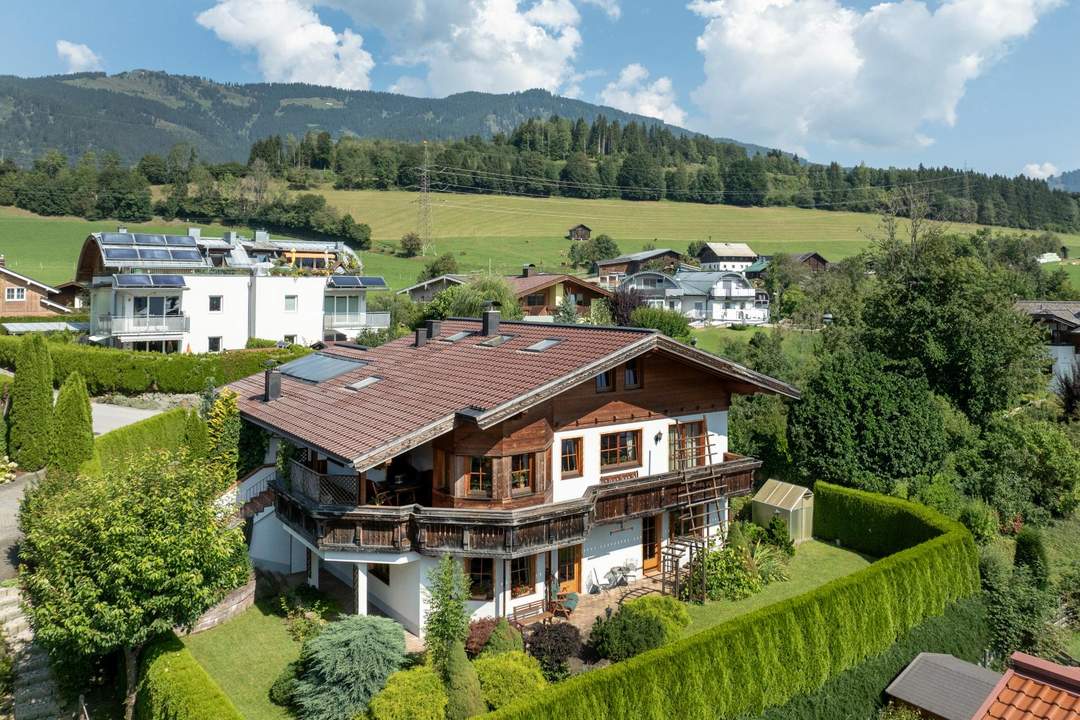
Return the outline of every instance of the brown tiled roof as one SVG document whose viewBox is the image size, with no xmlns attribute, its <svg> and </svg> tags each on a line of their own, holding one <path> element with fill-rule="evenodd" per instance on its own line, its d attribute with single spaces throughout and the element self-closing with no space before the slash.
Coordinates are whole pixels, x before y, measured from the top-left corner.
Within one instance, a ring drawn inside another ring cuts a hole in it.
<svg viewBox="0 0 1080 720">
<path fill-rule="evenodd" d="M 798 390 L 701 351 L 674 343 L 650 330 L 503 321 L 499 333 L 514 337 L 498 347 L 483 347 L 479 320 L 444 320 L 438 337 L 418 348 L 412 335 L 369 350 L 347 345 L 329 345 L 322 354 L 367 362 L 332 379 L 316 384 L 283 375 L 281 398 L 263 402 L 263 374 L 257 374 L 229 385 L 237 393 L 240 412 L 247 419 L 360 468 L 368 467 L 451 430 L 458 412 L 467 413 L 484 428 L 544 400 L 613 366 L 654 349 L 686 355 L 685 359 L 731 378 L 751 392 L 758 389 L 798 397 Z M 560 341 L 543 352 L 524 351 L 528 346 L 551 337 Z M 358 391 L 346 387 L 362 378 L 375 376 L 381 380 Z M 454 344 L 442 340 L 462 330 L 478 333 Z"/>
<path fill-rule="evenodd" d="M 507 281 L 511 288 L 519 298 L 525 295 L 561 282 L 566 282 L 587 288 L 601 295 L 610 296 L 610 292 L 588 282 L 566 274 L 544 273 L 538 273 L 528 277 L 519 275 L 506 277 Z"/>
<path fill-rule="evenodd" d="M 1007 671 L 972 720 L 1080 720 L 1080 668 L 1066 667 L 1021 653 L 1014 653 L 1010 660 L 1012 667 Z"/>
</svg>

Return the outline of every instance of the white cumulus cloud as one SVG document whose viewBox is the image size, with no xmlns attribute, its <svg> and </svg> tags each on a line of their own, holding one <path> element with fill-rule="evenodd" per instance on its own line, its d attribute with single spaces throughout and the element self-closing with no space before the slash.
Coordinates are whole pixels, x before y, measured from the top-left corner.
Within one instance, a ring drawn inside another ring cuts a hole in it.
<svg viewBox="0 0 1080 720">
<path fill-rule="evenodd" d="M 102 70 L 102 59 L 85 44 L 75 43 L 65 40 L 57 40 L 56 45 L 56 51 L 58 55 L 65 63 L 67 73 L 74 73 Z"/>
<path fill-rule="evenodd" d="M 1053 164 L 1048 161 L 1043 163 L 1030 163 L 1025 165 L 1022 171 L 1022 174 L 1032 179 L 1045 180 L 1055 176 L 1059 174 L 1059 169 Z"/>
<path fill-rule="evenodd" d="M 626 66 L 620 73 L 617 79 L 607 85 L 600 93 L 599 98 L 602 103 L 623 110 L 661 119 L 675 125 L 684 124 L 687 113 L 677 104 L 672 83 L 668 77 L 661 77 L 650 83 L 648 70 L 640 64 L 635 63 Z"/>
<path fill-rule="evenodd" d="M 322 22 L 310 3 L 303 0 L 220 0 L 217 4 L 195 17 L 198 23 L 213 32 L 222 40 L 243 51 L 255 51 L 263 78 L 273 82 L 305 82 L 350 89 L 369 89 L 370 73 L 374 67 L 373 57 L 362 47 L 363 38 L 349 29 L 338 32 Z"/>
<path fill-rule="evenodd" d="M 927 126 L 956 124 L 958 105 L 970 83 L 1007 52 L 1011 43 L 1029 35 L 1041 16 L 1062 4 L 1064 0 L 946 0 L 931 5 L 922 0 L 882 1 L 863 12 L 846 6 L 839 0 L 693 0 L 688 7 L 707 21 L 696 45 L 704 57 L 706 81 L 691 94 L 713 132 L 798 149 L 808 140 L 859 147 L 917 147 L 932 143 Z"/>
<path fill-rule="evenodd" d="M 616 20 L 621 17 L 621 6 L 619 0 L 581 0 L 587 4 L 597 6 L 606 13 L 611 19 Z"/>
</svg>

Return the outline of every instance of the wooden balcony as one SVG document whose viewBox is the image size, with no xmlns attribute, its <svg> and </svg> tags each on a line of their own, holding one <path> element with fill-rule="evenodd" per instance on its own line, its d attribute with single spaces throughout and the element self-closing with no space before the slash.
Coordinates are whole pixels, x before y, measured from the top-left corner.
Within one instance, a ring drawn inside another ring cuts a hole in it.
<svg viewBox="0 0 1080 720">
<path fill-rule="evenodd" d="M 761 464 L 758 460 L 727 454 L 724 462 L 684 470 L 622 480 L 590 487 L 584 497 L 570 501 L 512 510 L 483 510 L 463 508 L 437 508 L 415 505 L 397 507 L 353 506 L 315 501 L 335 497 L 336 491 L 319 482 L 317 492 L 306 474 L 294 475 L 291 484 L 279 477 L 275 483 L 277 512 L 281 520 L 323 550 L 393 552 L 414 551 L 430 555 L 446 554 L 508 558 L 528 555 L 583 541 L 593 526 L 647 516 L 678 508 L 686 493 L 709 487 L 715 482 L 726 497 L 748 494 L 753 488 L 753 473 Z"/>
</svg>

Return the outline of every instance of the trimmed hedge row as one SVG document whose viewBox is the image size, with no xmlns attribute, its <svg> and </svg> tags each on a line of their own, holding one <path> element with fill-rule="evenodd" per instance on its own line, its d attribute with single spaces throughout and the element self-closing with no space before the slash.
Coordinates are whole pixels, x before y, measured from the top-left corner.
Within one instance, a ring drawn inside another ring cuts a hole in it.
<svg viewBox="0 0 1080 720">
<path fill-rule="evenodd" d="M 116 467 L 131 456 L 150 450 L 179 450 L 184 443 L 186 422 L 189 410 L 179 407 L 103 434 L 94 439 L 94 456 L 79 469 L 85 474 L 97 475 Z"/>
<path fill-rule="evenodd" d="M 921 652 L 946 653 L 974 663 L 980 662 L 988 640 L 984 606 L 980 597 L 958 601 L 948 608 L 943 616 L 930 618 L 901 637 L 886 651 L 868 659 L 831 679 L 816 692 L 796 697 L 785 705 L 768 708 L 758 720 L 863 720 L 874 717 L 883 703 L 884 690 L 907 665 Z"/>
<path fill-rule="evenodd" d="M 204 391 L 208 378 L 221 385 L 260 372 L 268 360 L 287 362 L 311 351 L 298 345 L 283 349 L 276 348 L 228 351 L 210 354 L 136 352 L 67 342 L 49 342 L 49 348 L 53 363 L 54 386 L 59 386 L 72 371 L 79 371 L 84 377 L 91 396 L 106 393 L 137 394 L 150 391 L 172 393 L 195 393 Z M 0 366 L 13 371 L 20 340 L 17 336 L 0 336 Z"/>
<path fill-rule="evenodd" d="M 172 633 L 150 646 L 142 653 L 139 691 L 136 700 L 135 719 L 143 720 L 244 720 L 236 707 L 177 638 Z"/>
<path fill-rule="evenodd" d="M 979 585 L 976 547 L 967 529 L 941 515 L 905 501 L 820 483 L 815 486 L 815 533 L 865 551 L 873 548 L 895 552 L 862 570 L 791 599 L 776 603 L 613 666 L 577 676 L 486 716 L 490 720 L 613 720 L 629 717 L 643 718 L 726 719 L 755 714 L 821 688 L 828 680 L 887 650 L 897 639 L 931 617 L 942 615 L 952 603 L 976 595 Z M 885 524 L 866 539 L 857 534 L 875 517 Z"/>
</svg>

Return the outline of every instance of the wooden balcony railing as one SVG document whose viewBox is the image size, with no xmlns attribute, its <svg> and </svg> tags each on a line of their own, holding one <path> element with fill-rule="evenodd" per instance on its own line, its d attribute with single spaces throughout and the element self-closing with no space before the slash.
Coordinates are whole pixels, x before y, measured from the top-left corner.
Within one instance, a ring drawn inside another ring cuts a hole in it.
<svg viewBox="0 0 1080 720">
<path fill-rule="evenodd" d="M 751 492 L 754 473 L 761 461 L 727 454 L 724 462 L 679 471 L 622 480 L 590 487 L 583 498 L 515 510 L 483 510 L 459 508 L 435 508 L 416 505 L 397 507 L 356 506 L 345 508 L 346 495 L 356 489 L 336 486 L 337 479 L 350 480 L 349 476 L 321 476 L 301 466 L 292 473 L 289 484 L 280 476 L 275 483 L 277 512 L 280 518 L 319 547 L 330 550 L 416 552 L 432 555 L 450 554 L 476 556 L 511 557 L 529 555 L 584 540 L 593 526 L 652 515 L 680 507 L 686 492 L 712 487 L 714 482 L 725 497 Z"/>
</svg>

